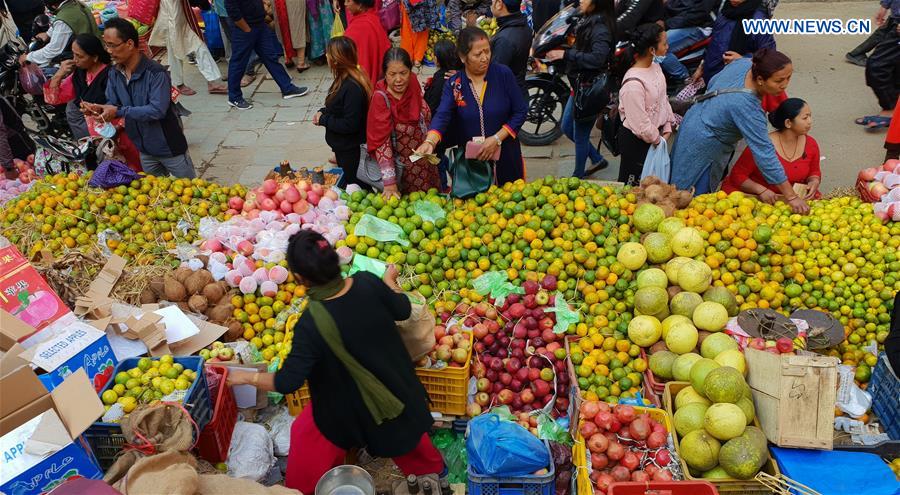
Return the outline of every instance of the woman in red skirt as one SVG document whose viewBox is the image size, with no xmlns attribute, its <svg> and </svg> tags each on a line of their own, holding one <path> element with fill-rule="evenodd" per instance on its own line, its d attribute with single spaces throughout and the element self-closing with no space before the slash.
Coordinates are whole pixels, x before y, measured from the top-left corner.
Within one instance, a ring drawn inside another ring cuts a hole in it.
<svg viewBox="0 0 900 495">
<path fill-rule="evenodd" d="M 330 469 L 343 463 L 347 449 L 364 447 L 371 456 L 392 458 L 404 474 L 422 475 L 443 472 L 444 466 L 441 454 L 432 444 L 428 435 L 433 421 L 427 405 L 427 393 L 415 375 L 414 366 L 394 322 L 410 318 L 411 303 L 396 283 L 397 271 L 390 267 L 383 281 L 364 271 L 346 279 L 341 278 L 338 254 L 321 235 L 305 229 L 291 237 L 286 256 L 291 270 L 308 289 L 310 304 L 296 324 L 291 350 L 281 370 L 275 373 L 263 373 L 234 371 L 228 375 L 228 385 L 251 384 L 263 390 L 290 394 L 308 383 L 312 401 L 293 422 L 285 485 L 311 495 L 319 479 Z"/>
</svg>

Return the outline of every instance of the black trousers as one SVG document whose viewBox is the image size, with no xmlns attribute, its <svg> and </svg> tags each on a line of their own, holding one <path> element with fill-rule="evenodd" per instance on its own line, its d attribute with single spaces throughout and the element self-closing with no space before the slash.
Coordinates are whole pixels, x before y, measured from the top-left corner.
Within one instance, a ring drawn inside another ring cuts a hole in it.
<svg viewBox="0 0 900 495">
<path fill-rule="evenodd" d="M 617 181 L 632 185 L 639 185 L 644 164 L 647 154 L 651 145 L 642 140 L 623 125 L 619 128 L 618 137 L 620 156 L 620 163 L 618 177 Z"/>
<path fill-rule="evenodd" d="M 360 157 L 360 148 L 346 150 L 334 150 L 336 161 L 338 165 L 344 172 L 342 183 L 340 187 L 344 187 L 348 184 L 355 184 L 359 185 L 364 189 L 368 189 L 368 186 L 358 180 L 357 175 Z"/>
<path fill-rule="evenodd" d="M 890 27 L 890 31 L 876 47 L 868 59 L 865 70 L 866 84 L 871 88 L 883 110 L 892 110 L 896 104 L 900 88 L 900 34 L 896 32 L 897 20 L 892 19 L 887 23 Z"/>
<path fill-rule="evenodd" d="M 891 22 L 886 22 L 882 26 L 875 30 L 872 34 L 849 53 L 855 56 L 865 56 L 879 44 L 889 33 L 888 27 Z"/>
</svg>

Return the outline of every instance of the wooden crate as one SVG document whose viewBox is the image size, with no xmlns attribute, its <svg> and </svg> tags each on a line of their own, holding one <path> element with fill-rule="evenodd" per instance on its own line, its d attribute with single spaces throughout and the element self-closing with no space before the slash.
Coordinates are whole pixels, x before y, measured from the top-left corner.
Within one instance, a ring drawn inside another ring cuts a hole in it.
<svg viewBox="0 0 900 495">
<path fill-rule="evenodd" d="M 781 356 L 749 348 L 745 352 L 748 370 L 748 383 L 751 387 L 757 415 L 763 431 L 771 442 L 781 447 L 831 450 L 833 445 L 833 425 L 837 383 L 837 358 L 821 356 Z"/>
</svg>

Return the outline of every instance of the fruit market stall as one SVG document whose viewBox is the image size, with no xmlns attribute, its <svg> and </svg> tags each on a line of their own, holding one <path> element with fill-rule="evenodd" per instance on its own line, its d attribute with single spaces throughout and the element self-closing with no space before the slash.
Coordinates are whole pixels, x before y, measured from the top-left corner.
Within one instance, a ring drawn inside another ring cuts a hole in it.
<svg viewBox="0 0 900 495">
<path fill-rule="evenodd" d="M 292 421 L 311 401 L 307 385 L 286 396 L 261 392 L 251 385 L 225 386 L 233 369 L 278 370 L 292 350 L 294 326 L 307 305 L 306 290 L 288 269 L 285 257 L 289 237 L 304 228 L 319 231 L 337 251 L 347 276 L 362 270 L 382 275 L 389 263 L 400 269 L 399 284 L 420 310 L 414 364 L 436 421 L 432 436 L 448 467 L 447 476 L 393 483 L 400 471 L 374 463 L 363 453 L 347 461 L 368 467 L 378 491 L 438 491 L 446 480 L 458 491 L 581 495 L 626 493 L 638 486 L 672 489 L 674 493 L 771 493 L 770 484 L 802 483 L 813 493 L 841 493 L 839 481 L 817 482 L 814 459 L 834 450 L 837 465 L 869 462 L 866 480 L 845 476 L 856 493 L 877 493 L 898 480 L 898 381 L 883 353 L 900 278 L 900 224 L 857 196 L 841 195 L 813 201 L 810 216 L 794 215 L 785 204 L 766 205 L 739 193 L 713 193 L 694 198 L 651 179 L 637 189 L 555 177 L 509 184 L 463 201 L 430 192 L 389 199 L 352 188 L 337 190 L 334 176 L 319 172 L 273 174 L 256 187 L 216 184 L 204 180 L 145 177 L 104 190 L 90 186 L 90 175 L 56 175 L 10 186 L 0 217 L 2 310 L 3 395 L 40 382 L 53 397 L 29 396 L 3 410 L 1 440 L 23 448 L 12 483 L 68 451 L 77 452 L 82 466 L 13 493 L 41 493 L 71 477 L 118 480 L 168 449 L 188 455 L 187 472 L 209 481 L 240 478 L 281 494 Z M 34 441 L 54 413 L 68 428 L 52 453 L 36 456 Z M 36 407 L 89 386 L 91 399 L 78 406 Z M 491 444 L 511 452 L 504 462 L 484 457 Z M 74 411 L 81 418 L 77 428 L 65 418 Z M 154 438 L 134 434 L 152 424 Z M 51 359 L 46 350 L 65 347 L 65 353 Z"/>
</svg>

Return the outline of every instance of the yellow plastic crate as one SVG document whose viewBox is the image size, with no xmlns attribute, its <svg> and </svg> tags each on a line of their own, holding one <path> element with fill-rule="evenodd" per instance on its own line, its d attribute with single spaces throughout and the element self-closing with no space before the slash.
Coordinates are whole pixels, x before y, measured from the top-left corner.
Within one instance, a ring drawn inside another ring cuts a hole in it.
<svg viewBox="0 0 900 495">
<path fill-rule="evenodd" d="M 727 493 L 735 495 L 754 495 L 771 494 L 772 492 L 756 480 L 718 479 L 716 480 L 705 480 L 713 483 L 719 493 Z M 681 390 L 690 386 L 690 382 L 667 382 L 663 396 L 664 408 L 668 414 L 674 416 L 674 399 Z M 685 476 L 685 480 L 704 480 L 692 476 L 685 461 L 681 458 L 679 441 L 677 434 L 673 434 L 673 438 Z M 760 471 L 777 477 L 781 474 L 776 462 L 773 459 L 770 451 L 769 459 Z M 755 417 L 752 425 L 760 428 L 759 422 Z"/>
<path fill-rule="evenodd" d="M 468 332 L 470 347 L 465 367 L 449 367 L 439 370 L 416 368 L 416 374 L 426 390 L 431 400 L 430 409 L 434 412 L 450 415 L 459 416 L 465 415 L 468 397 L 468 383 L 470 375 L 472 352 L 473 334 Z"/>
</svg>

